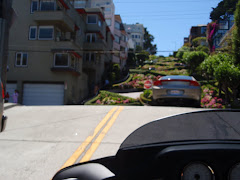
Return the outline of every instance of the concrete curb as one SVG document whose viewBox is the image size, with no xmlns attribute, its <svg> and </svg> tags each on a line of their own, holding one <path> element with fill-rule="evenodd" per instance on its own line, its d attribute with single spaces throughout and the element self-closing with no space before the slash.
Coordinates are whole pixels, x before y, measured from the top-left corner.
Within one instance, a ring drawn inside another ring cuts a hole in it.
<svg viewBox="0 0 240 180">
<path fill-rule="evenodd" d="M 16 106 L 19 106 L 19 104 L 4 104 L 4 110 L 7 110 Z"/>
</svg>

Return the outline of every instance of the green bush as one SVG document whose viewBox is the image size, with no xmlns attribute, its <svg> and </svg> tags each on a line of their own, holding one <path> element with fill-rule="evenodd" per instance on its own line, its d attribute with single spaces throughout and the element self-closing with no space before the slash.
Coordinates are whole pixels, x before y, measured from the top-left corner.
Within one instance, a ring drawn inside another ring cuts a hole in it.
<svg viewBox="0 0 240 180">
<path fill-rule="evenodd" d="M 141 104 L 138 100 L 128 97 L 122 96 L 117 93 L 114 93 L 106 91 L 100 91 L 100 92 L 97 97 L 96 97 L 89 101 L 84 104 L 87 105 L 141 105 Z"/>
<path fill-rule="evenodd" d="M 113 87 L 118 87 L 125 84 L 129 83 L 132 79 L 133 75 L 131 73 L 129 77 L 126 81 L 125 81 L 121 83 L 115 84 L 114 83 Z"/>
<path fill-rule="evenodd" d="M 200 51 L 192 51 L 194 52 L 190 52 L 184 53 L 183 58 L 184 63 L 188 66 L 189 73 L 192 75 L 192 74 L 197 72 L 197 69 L 202 62 L 208 57 L 208 54 L 204 53 L 206 52 Z"/>
<path fill-rule="evenodd" d="M 148 89 L 149 90 L 145 90 L 144 93 L 143 93 L 145 98 L 150 99 L 152 96 L 152 92 L 153 94 L 152 90 Z"/>
</svg>

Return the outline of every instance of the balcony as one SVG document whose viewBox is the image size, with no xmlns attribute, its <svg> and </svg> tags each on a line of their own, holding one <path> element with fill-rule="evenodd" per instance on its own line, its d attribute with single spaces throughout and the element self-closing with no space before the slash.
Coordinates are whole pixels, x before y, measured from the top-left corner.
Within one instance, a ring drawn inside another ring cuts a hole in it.
<svg viewBox="0 0 240 180">
<path fill-rule="evenodd" d="M 65 31 L 69 31 L 74 32 L 75 28 L 75 25 L 72 19 L 63 11 L 35 11 L 33 15 L 33 19 L 40 25 L 57 25 L 61 27 L 61 28 L 67 30 Z"/>
<path fill-rule="evenodd" d="M 88 69 L 93 70 L 97 69 L 97 65 L 98 65 L 96 61 L 88 61 L 84 60 L 83 63 L 83 69 L 86 70 L 90 70 Z"/>
<path fill-rule="evenodd" d="M 84 50 L 96 50 L 105 51 L 107 49 L 107 45 L 105 41 L 100 39 L 95 42 L 84 42 Z"/>
<path fill-rule="evenodd" d="M 120 43 L 121 46 L 125 48 L 126 46 L 127 48 L 127 42 L 121 40 Z"/>
<path fill-rule="evenodd" d="M 65 72 L 70 73 L 76 76 L 80 76 L 82 74 L 79 72 L 80 71 L 76 69 L 71 67 L 53 67 L 52 66 L 51 71 L 56 72 Z"/>
<path fill-rule="evenodd" d="M 114 41 L 113 46 L 115 50 L 120 50 L 120 44 L 118 44 L 118 43 Z"/>
</svg>

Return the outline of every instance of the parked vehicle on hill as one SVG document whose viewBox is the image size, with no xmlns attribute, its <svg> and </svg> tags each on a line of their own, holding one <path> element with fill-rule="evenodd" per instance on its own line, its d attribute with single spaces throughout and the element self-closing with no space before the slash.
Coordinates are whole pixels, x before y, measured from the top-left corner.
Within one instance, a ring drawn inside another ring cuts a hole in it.
<svg viewBox="0 0 240 180">
<path fill-rule="evenodd" d="M 166 76 L 162 77 L 157 81 L 154 83 L 153 90 L 153 100 L 158 102 L 169 101 L 180 102 L 178 101 L 190 100 L 194 101 L 194 106 L 200 106 L 201 98 L 201 87 L 200 85 L 194 77 L 190 76 L 178 76 L 174 75 L 172 76 Z"/>
</svg>

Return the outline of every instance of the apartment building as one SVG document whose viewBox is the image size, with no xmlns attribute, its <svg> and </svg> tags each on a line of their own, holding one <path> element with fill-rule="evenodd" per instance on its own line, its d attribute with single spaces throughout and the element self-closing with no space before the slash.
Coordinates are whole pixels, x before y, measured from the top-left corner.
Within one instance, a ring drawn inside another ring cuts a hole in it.
<svg viewBox="0 0 240 180">
<path fill-rule="evenodd" d="M 84 51 L 83 55 L 84 59 L 83 64 L 83 72 L 88 75 L 89 79 L 89 89 L 91 85 L 92 84 L 96 84 L 101 83 L 102 79 L 106 78 L 104 76 L 106 72 L 103 72 L 108 69 L 110 66 L 112 58 L 112 53 L 113 42 L 114 38 L 106 22 L 105 21 L 103 10 L 99 8 L 86 8 L 84 9 L 76 9 L 77 11 L 86 21 L 87 22 L 85 30 L 86 38 L 83 45 L 83 51 Z"/>
<path fill-rule="evenodd" d="M 189 41 L 190 45 L 192 45 L 193 38 L 194 39 L 198 37 L 206 37 L 207 25 L 199 25 L 197 26 L 192 26 L 190 30 Z"/>
<path fill-rule="evenodd" d="M 135 24 L 124 24 L 124 27 L 128 35 L 129 38 L 129 42 L 131 38 L 134 43 L 134 49 L 136 49 L 136 46 L 141 46 L 143 49 L 144 45 L 144 38 L 145 30 L 143 24 L 138 24 L 139 23 Z"/>
<path fill-rule="evenodd" d="M 110 34 L 105 21 L 100 17 L 103 17 L 103 12 L 96 10 L 88 13 L 91 10 L 85 10 L 87 13 L 78 12 L 74 7 L 70 1 L 66 0 L 13 0 L 13 8 L 18 16 L 10 29 L 9 48 L 9 62 L 8 60 L 9 71 L 7 75 L 7 91 L 11 95 L 16 88 L 19 92 L 19 102 L 25 105 L 50 105 L 77 104 L 87 97 L 90 91 L 90 87 L 89 82 L 96 83 L 100 82 L 100 78 L 103 74 L 105 65 L 110 59 L 96 51 L 100 46 L 102 51 L 107 51 L 112 45 L 112 39 L 108 37 L 112 35 Z"/>
<path fill-rule="evenodd" d="M 104 13 L 104 17 L 106 22 L 110 29 L 112 33 L 113 34 L 114 34 L 114 30 L 115 14 L 115 6 L 113 2 L 113 0 L 70 0 L 72 4 L 73 4 L 76 9 L 87 8 L 99 8 L 103 9 Z"/>
<path fill-rule="evenodd" d="M 213 36 L 213 44 L 214 48 L 219 48 L 223 45 L 222 40 L 226 33 L 233 27 L 234 23 L 234 16 L 235 15 L 231 14 L 232 15 L 226 14 L 224 19 L 222 19 L 217 22 L 218 26 L 217 30 L 216 31 Z"/>
<path fill-rule="evenodd" d="M 115 15 L 115 26 L 114 35 L 113 52 L 114 52 L 113 57 L 113 63 L 116 63 L 120 65 L 121 69 L 126 65 L 126 63 L 128 52 L 127 43 L 128 39 L 127 38 L 127 34 L 124 28 L 121 17 L 120 15 Z"/>
</svg>

